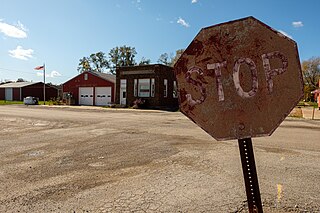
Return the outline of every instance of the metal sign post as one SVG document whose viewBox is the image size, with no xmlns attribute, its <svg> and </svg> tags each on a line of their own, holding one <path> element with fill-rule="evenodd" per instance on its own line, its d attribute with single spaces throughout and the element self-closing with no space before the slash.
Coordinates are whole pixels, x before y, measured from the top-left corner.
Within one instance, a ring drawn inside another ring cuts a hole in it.
<svg viewBox="0 0 320 213">
<path fill-rule="evenodd" d="M 248 203 L 249 213 L 261 213 L 263 212 L 261 200 L 258 180 L 255 163 L 252 142 L 251 138 L 247 138 L 245 139 L 239 139 L 238 141 L 239 147 L 242 166 L 243 173 L 245 185 L 247 198 Z"/>
</svg>

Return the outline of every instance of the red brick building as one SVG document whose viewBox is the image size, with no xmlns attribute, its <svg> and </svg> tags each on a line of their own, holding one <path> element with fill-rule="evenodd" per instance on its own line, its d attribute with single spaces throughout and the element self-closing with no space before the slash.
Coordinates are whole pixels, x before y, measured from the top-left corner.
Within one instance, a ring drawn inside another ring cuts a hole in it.
<svg viewBox="0 0 320 213">
<path fill-rule="evenodd" d="M 8 83 L 0 85 L 0 100 L 17 101 L 23 101 L 23 98 L 28 97 L 26 96 L 31 96 L 39 98 L 39 100 L 43 100 L 43 92 L 44 84 L 41 82 L 16 82 L 12 83 Z M 53 99 L 56 99 L 58 96 L 58 89 L 52 86 L 46 84 L 46 101 Z"/>
<path fill-rule="evenodd" d="M 111 74 L 102 73 L 93 71 L 88 72 L 84 72 L 64 83 L 62 88 L 63 92 L 63 99 L 72 99 L 71 103 L 72 102 L 77 105 L 90 105 L 105 106 L 109 104 L 114 103 L 115 99 L 115 90 L 116 76 Z"/>
<path fill-rule="evenodd" d="M 178 109 L 178 102 L 177 85 L 174 73 L 172 67 L 167 66 L 159 64 L 154 64 L 152 65 L 148 65 L 125 67 L 118 67 L 116 70 L 117 79 L 116 77 L 116 103 L 127 106 L 132 106 L 137 99 L 141 99 L 145 102 L 144 107 L 150 108 L 171 109 Z"/>
</svg>

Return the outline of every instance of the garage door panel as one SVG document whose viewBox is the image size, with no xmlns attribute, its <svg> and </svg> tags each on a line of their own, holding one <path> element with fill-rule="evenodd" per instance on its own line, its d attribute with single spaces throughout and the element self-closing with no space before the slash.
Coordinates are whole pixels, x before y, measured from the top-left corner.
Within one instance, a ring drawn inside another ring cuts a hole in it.
<svg viewBox="0 0 320 213">
<path fill-rule="evenodd" d="M 106 106 L 106 105 L 111 103 L 111 87 L 96 87 L 95 90 L 95 105 L 100 106 Z"/>
<path fill-rule="evenodd" d="M 93 105 L 93 87 L 79 87 L 79 105 Z"/>
</svg>

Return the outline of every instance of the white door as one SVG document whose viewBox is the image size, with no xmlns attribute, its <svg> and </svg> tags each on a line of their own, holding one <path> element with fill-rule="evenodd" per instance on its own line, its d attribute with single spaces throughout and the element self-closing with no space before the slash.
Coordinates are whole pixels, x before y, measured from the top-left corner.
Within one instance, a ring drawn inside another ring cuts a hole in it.
<svg viewBox="0 0 320 213">
<path fill-rule="evenodd" d="M 79 105 L 93 105 L 93 87 L 79 87 Z"/>
<path fill-rule="evenodd" d="M 126 105 L 126 79 L 120 79 L 120 104 L 122 105 Z"/>
<path fill-rule="evenodd" d="M 95 105 L 100 106 L 106 106 L 106 105 L 111 103 L 111 87 L 95 87 Z"/>
<path fill-rule="evenodd" d="M 5 100 L 12 101 L 13 99 L 13 89 L 11 88 L 5 88 Z"/>
</svg>

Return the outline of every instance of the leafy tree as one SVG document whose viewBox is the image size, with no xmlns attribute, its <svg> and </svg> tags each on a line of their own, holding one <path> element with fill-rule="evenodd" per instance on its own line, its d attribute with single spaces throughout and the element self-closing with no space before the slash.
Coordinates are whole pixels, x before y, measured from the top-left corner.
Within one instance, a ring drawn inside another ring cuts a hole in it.
<svg viewBox="0 0 320 213">
<path fill-rule="evenodd" d="M 175 54 L 174 56 L 171 52 L 170 54 L 166 53 L 161 54 L 157 62 L 161 64 L 162 64 L 173 67 L 174 65 L 178 60 L 184 51 L 184 49 L 178 49 L 178 51 L 177 49 Z"/>
<path fill-rule="evenodd" d="M 310 92 L 314 90 L 319 87 L 318 83 L 320 78 L 320 57 L 314 57 L 310 59 L 302 62 L 302 71 L 304 82 L 304 87 L 305 99 L 308 100 L 312 99 Z"/>
<path fill-rule="evenodd" d="M 134 47 L 132 47 L 124 45 L 124 46 L 112 48 L 109 53 L 109 64 L 110 72 L 114 74 L 115 74 L 115 71 L 116 67 L 128 66 L 132 66 L 136 65 L 135 58 L 135 57 L 137 53 Z"/>
<path fill-rule="evenodd" d="M 302 62 L 302 71 L 305 83 L 306 84 L 316 88 L 318 87 L 318 83 L 320 76 L 320 57 L 314 58 L 316 57 L 314 57 L 310 59 Z"/>
<path fill-rule="evenodd" d="M 28 82 L 22 78 L 18 78 L 16 82 Z"/>
<path fill-rule="evenodd" d="M 79 60 L 79 64 L 77 70 L 81 73 L 87 71 L 91 71 L 104 72 L 109 66 L 108 61 L 104 53 L 100 51 L 101 52 L 94 53 L 92 54 L 88 57 L 83 57 L 83 58 Z"/>
<path fill-rule="evenodd" d="M 149 59 L 144 58 L 146 57 L 142 57 L 141 62 L 140 60 L 139 65 L 149 65 L 151 62 L 151 60 Z"/>
<path fill-rule="evenodd" d="M 175 56 L 172 58 L 171 63 L 172 68 L 173 67 L 183 53 L 185 49 L 178 49 L 177 51 L 176 49 L 176 53 Z"/>
<path fill-rule="evenodd" d="M 82 73 L 86 71 L 92 71 L 92 69 L 90 65 L 90 61 L 89 57 L 83 57 L 83 58 L 79 60 L 78 68 L 77 69 L 79 73 Z"/>
<path fill-rule="evenodd" d="M 94 53 L 96 54 L 91 54 L 90 57 L 91 66 L 93 70 L 98 72 L 102 72 L 107 68 L 109 67 L 109 64 L 107 59 L 106 58 L 105 53 L 101 52 Z"/>
<path fill-rule="evenodd" d="M 169 66 L 171 65 L 172 58 L 173 58 L 172 54 L 170 54 L 170 57 L 168 53 L 164 53 L 162 54 L 161 54 L 157 62 L 160 64 L 166 65 Z"/>
</svg>

